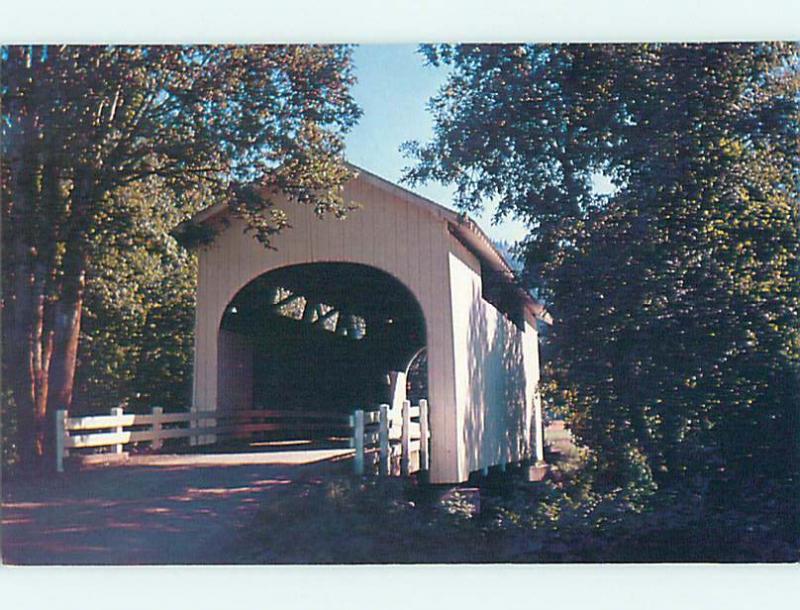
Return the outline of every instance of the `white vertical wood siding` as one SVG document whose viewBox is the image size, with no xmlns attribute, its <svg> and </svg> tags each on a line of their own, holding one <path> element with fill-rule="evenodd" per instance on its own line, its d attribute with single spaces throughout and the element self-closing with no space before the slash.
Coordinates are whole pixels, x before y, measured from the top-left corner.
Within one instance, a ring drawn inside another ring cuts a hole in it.
<svg viewBox="0 0 800 610">
<path fill-rule="evenodd" d="M 538 380 L 538 340 L 535 329 L 528 324 L 521 330 L 481 296 L 482 286 L 479 261 L 458 243 L 452 243 L 449 258 L 451 302 L 454 346 L 458 460 L 462 480 L 472 471 L 519 461 L 534 454 L 535 385 Z"/>
</svg>

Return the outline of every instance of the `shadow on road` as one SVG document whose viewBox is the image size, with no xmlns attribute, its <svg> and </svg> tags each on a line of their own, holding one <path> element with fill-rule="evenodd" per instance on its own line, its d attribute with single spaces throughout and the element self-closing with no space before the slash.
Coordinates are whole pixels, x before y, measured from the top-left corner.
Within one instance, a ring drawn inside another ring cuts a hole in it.
<svg viewBox="0 0 800 610">
<path fill-rule="evenodd" d="M 124 465 L 102 468 L 91 468 L 56 476 L 2 481 L 2 557 L 5 564 L 28 565 L 205 564 L 228 563 L 234 541 L 261 505 L 280 493 L 291 493 L 293 483 L 348 472 L 352 451 L 347 449 L 282 449 L 274 446 L 244 453 L 215 453 L 132 456 Z"/>
</svg>

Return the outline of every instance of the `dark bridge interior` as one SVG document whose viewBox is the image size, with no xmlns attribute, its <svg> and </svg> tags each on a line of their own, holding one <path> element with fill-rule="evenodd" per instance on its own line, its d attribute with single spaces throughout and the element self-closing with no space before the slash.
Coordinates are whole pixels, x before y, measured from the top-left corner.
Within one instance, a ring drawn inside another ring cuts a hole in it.
<svg viewBox="0 0 800 610">
<path fill-rule="evenodd" d="M 415 297 L 395 278 L 373 267 L 346 263 L 314 263 L 276 269 L 255 279 L 239 292 L 226 309 L 220 328 L 245 337 L 252 343 L 253 404 L 241 408 L 288 410 L 300 409 L 349 413 L 356 408 L 373 408 L 389 399 L 388 371 L 405 369 L 413 355 L 425 345 L 425 322 Z"/>
</svg>

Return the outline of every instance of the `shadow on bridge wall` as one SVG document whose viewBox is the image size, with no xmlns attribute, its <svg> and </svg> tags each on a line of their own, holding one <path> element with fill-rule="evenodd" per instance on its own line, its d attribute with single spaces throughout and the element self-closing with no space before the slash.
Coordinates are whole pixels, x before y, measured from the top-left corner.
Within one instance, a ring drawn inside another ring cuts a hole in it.
<svg viewBox="0 0 800 610">
<path fill-rule="evenodd" d="M 463 429 L 463 439 L 470 471 L 490 466 L 518 461 L 528 456 L 532 446 L 533 389 L 534 379 L 526 380 L 526 357 L 534 357 L 526 348 L 525 341 L 535 345 L 535 334 L 524 332 L 489 303 L 481 298 L 479 285 L 473 284 L 473 297 L 469 312 L 468 343 L 468 390 L 465 401 L 465 423 Z"/>
</svg>

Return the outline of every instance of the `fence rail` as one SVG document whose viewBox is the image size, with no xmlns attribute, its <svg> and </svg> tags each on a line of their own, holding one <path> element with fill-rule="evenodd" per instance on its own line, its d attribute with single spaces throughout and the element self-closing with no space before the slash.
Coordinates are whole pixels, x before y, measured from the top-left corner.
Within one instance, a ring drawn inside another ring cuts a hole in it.
<svg viewBox="0 0 800 610">
<path fill-rule="evenodd" d="M 395 474 L 395 458 L 399 458 L 399 474 L 406 476 L 415 472 L 429 469 L 429 454 L 430 438 L 427 401 L 423 399 L 414 407 L 407 400 L 403 402 L 400 412 L 393 412 L 387 404 L 381 404 L 378 411 L 356 410 L 349 420 L 353 430 L 352 445 L 355 449 L 354 470 L 357 475 L 364 475 L 368 465 L 371 471 L 377 466 L 378 474 L 384 476 Z"/>
<path fill-rule="evenodd" d="M 122 453 L 124 445 L 132 443 L 150 443 L 151 448 L 160 450 L 165 440 L 185 438 L 198 443 L 204 437 L 244 437 L 260 432 L 284 431 L 290 433 L 325 432 L 338 433 L 349 437 L 351 429 L 347 415 L 305 411 L 251 410 L 226 413 L 219 413 L 212 411 L 193 411 L 181 413 L 164 413 L 162 408 L 154 407 L 149 414 L 125 414 L 121 407 L 112 408 L 109 415 L 97 415 L 82 417 L 69 417 L 66 411 L 58 411 L 56 418 L 56 470 L 63 473 L 65 459 L 72 449 L 111 447 L 114 453 Z"/>
</svg>

